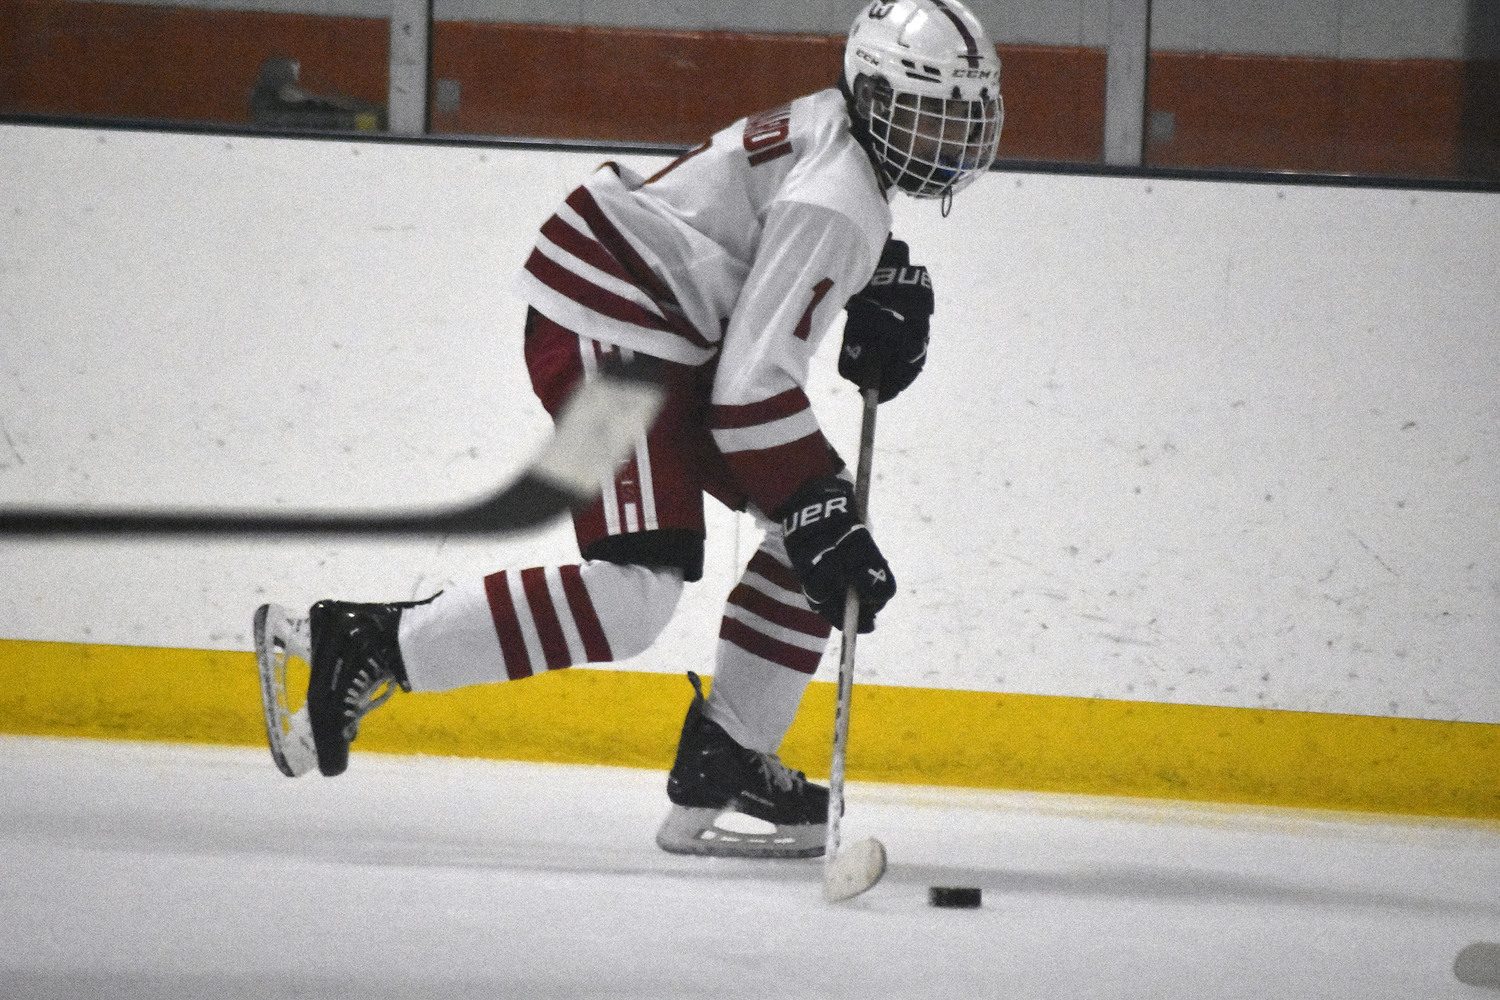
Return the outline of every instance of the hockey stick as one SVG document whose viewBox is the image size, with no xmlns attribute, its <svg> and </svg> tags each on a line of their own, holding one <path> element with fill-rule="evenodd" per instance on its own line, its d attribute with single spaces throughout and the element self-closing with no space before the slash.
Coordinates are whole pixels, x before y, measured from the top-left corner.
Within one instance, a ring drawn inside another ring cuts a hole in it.
<svg viewBox="0 0 1500 1000">
<path fill-rule="evenodd" d="M 826 828 L 823 893 L 825 900 L 832 902 L 847 900 L 869 889 L 883 876 L 886 865 L 886 853 L 883 844 L 872 837 L 851 844 L 847 851 L 840 853 L 841 820 L 844 806 L 844 777 L 855 652 L 858 630 L 860 603 L 854 587 L 847 591 L 843 629 L 829 790 L 829 810 Z M 867 519 L 878 390 L 864 389 L 860 447 L 855 481 L 855 508 L 860 517 Z"/>
<path fill-rule="evenodd" d="M 120 536 L 171 535 L 494 535 L 539 527 L 598 496 L 602 483 L 629 454 L 639 435 L 653 422 L 665 398 L 654 359 L 637 354 L 629 362 L 608 358 L 601 362 L 599 376 L 578 386 L 559 415 L 552 438 L 516 479 L 499 491 L 469 504 L 398 512 L 341 512 L 270 513 L 263 511 L 84 510 L 0 508 L 0 535 L 43 537 L 87 535 Z"/>
</svg>

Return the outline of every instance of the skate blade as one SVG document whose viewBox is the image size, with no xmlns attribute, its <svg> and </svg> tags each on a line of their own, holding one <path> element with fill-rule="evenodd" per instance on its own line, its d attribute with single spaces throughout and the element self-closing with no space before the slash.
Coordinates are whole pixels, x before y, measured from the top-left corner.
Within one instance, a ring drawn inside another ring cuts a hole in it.
<svg viewBox="0 0 1500 1000">
<path fill-rule="evenodd" d="M 765 858 L 803 858 L 821 856 L 825 848 L 826 825 L 821 823 L 778 826 L 753 819 L 728 808 L 694 808 L 674 805 L 655 836 L 658 846 L 671 853 L 724 857 Z M 753 828 L 757 826 L 770 827 L 765 833 Z"/>
<path fill-rule="evenodd" d="M 304 672 L 310 659 L 309 642 L 306 619 L 293 619 L 281 606 L 266 604 L 257 609 L 254 618 L 254 632 L 268 742 L 273 759 L 282 773 L 289 777 L 297 777 L 315 768 L 318 762 L 305 703 L 294 711 L 288 689 L 288 667 L 300 660 Z"/>
<path fill-rule="evenodd" d="M 887 857 L 883 844 L 876 839 L 866 838 L 839 850 L 834 856 L 825 861 L 823 889 L 824 899 L 829 902 L 838 902 L 850 899 L 872 888 L 881 878 L 886 871 Z"/>
</svg>

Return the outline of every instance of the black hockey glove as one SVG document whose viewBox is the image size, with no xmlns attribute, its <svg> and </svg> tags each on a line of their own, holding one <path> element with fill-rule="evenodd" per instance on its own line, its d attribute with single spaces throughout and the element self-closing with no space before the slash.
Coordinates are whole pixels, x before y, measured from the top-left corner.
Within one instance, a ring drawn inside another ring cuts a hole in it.
<svg viewBox="0 0 1500 1000">
<path fill-rule="evenodd" d="M 811 608 L 839 629 L 843 629 L 847 589 L 853 585 L 860 599 L 859 633 L 869 633 L 874 627 L 876 615 L 896 591 L 893 575 L 862 520 L 856 515 L 852 485 L 847 480 L 831 476 L 808 481 L 783 507 L 782 525 L 786 550 Z"/>
<path fill-rule="evenodd" d="M 838 366 L 839 373 L 862 389 L 878 388 L 881 403 L 893 398 L 913 382 L 926 362 L 930 318 L 934 310 L 934 297 L 927 268 L 909 264 L 909 247 L 904 241 L 888 238 L 873 276 L 866 287 L 852 297 L 846 305 L 847 318 Z"/>
</svg>

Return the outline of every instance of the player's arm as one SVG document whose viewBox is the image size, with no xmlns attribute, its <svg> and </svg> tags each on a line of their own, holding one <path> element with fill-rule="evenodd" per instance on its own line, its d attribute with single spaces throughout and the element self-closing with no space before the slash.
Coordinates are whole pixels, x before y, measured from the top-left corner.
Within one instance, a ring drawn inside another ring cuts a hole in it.
<svg viewBox="0 0 1500 1000">
<path fill-rule="evenodd" d="M 771 209 L 759 252 L 725 336 L 713 393 L 710 423 L 715 440 L 739 483 L 759 509 L 781 520 L 787 552 L 812 608 L 842 628 L 844 594 L 853 585 L 861 596 L 860 632 L 872 630 L 875 614 L 896 591 L 893 575 L 854 506 L 852 484 L 838 474 L 843 465 L 822 433 L 804 390 L 810 361 L 818 344 L 850 295 L 865 285 L 873 268 L 875 254 L 866 235 L 844 216 L 827 208 L 788 202 Z"/>
<path fill-rule="evenodd" d="M 845 216 L 824 207 L 785 201 L 771 207 L 758 252 L 724 335 L 712 396 L 711 429 L 739 484 L 759 509 L 773 515 L 807 479 L 835 474 L 842 465 L 823 434 L 805 393 L 810 361 L 821 339 L 850 296 L 865 284 L 875 264 L 868 239 Z"/>
</svg>

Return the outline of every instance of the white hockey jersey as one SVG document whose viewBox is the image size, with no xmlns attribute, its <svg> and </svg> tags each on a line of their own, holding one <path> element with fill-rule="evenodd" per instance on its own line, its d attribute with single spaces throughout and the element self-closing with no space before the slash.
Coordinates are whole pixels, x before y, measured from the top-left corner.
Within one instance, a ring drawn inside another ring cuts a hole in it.
<svg viewBox="0 0 1500 1000">
<path fill-rule="evenodd" d="M 774 511 L 807 477 L 834 471 L 833 458 L 804 392 L 810 358 L 846 300 L 870 280 L 892 223 L 888 197 L 870 161 L 851 133 L 844 97 L 828 89 L 734 123 L 651 178 L 643 179 L 615 164 L 607 164 L 573 192 L 546 223 L 521 277 L 521 290 L 531 306 L 550 319 L 586 337 L 694 367 L 717 362 L 709 419 L 712 433 L 742 488 L 763 511 Z"/>
</svg>

